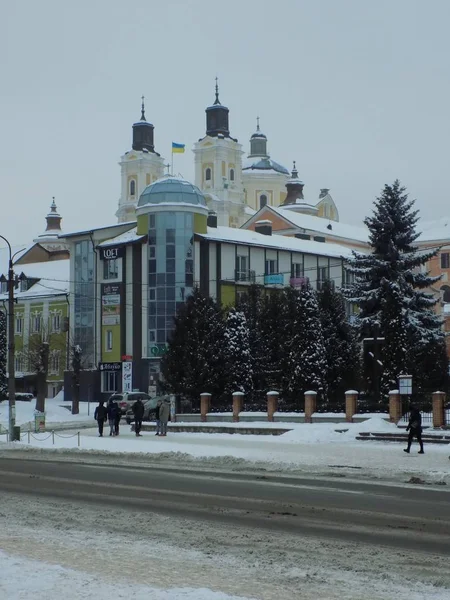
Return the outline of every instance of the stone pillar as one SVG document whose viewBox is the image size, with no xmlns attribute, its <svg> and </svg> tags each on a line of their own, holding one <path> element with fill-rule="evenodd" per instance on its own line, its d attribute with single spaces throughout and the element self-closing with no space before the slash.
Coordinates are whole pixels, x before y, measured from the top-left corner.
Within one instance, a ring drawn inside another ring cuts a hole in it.
<svg viewBox="0 0 450 600">
<path fill-rule="evenodd" d="M 397 424 L 400 420 L 402 416 L 402 401 L 398 390 L 393 390 L 389 392 L 389 421 L 392 423 Z"/>
<path fill-rule="evenodd" d="M 307 391 L 304 393 L 305 403 L 305 423 L 312 423 L 312 415 L 316 412 L 317 400 L 317 392 L 313 391 Z"/>
<path fill-rule="evenodd" d="M 353 415 L 357 413 L 357 405 L 358 397 L 359 393 L 354 390 L 349 390 L 345 392 L 345 400 L 346 418 L 346 422 L 353 423 Z"/>
<path fill-rule="evenodd" d="M 445 426 L 445 413 L 444 404 L 445 406 L 446 393 L 437 391 L 432 394 L 432 399 L 433 421 L 433 428 L 439 428 Z"/>
<path fill-rule="evenodd" d="M 243 407 L 245 394 L 242 392 L 234 392 L 232 397 L 233 401 L 233 422 L 238 422 L 239 420 L 239 414 L 242 410 Z"/>
<path fill-rule="evenodd" d="M 200 396 L 201 419 L 202 423 L 207 421 L 207 415 L 210 411 L 211 399 L 211 394 L 209 393 L 201 393 Z"/>
<path fill-rule="evenodd" d="M 273 422 L 274 420 L 274 414 L 277 410 L 278 406 L 278 402 L 279 392 L 275 391 L 269 391 L 267 394 L 267 405 L 268 417 L 268 421 Z"/>
</svg>

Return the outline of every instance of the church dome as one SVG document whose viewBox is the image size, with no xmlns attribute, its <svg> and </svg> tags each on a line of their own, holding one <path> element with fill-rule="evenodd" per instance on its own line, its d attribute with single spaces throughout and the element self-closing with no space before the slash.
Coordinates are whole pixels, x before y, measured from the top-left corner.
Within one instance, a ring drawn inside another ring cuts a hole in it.
<svg viewBox="0 0 450 600">
<path fill-rule="evenodd" d="M 139 199 L 138 207 L 142 207 L 147 205 L 170 204 L 188 204 L 205 207 L 206 209 L 206 201 L 204 196 L 200 189 L 183 178 L 171 176 L 166 176 L 156 181 L 145 188 Z"/>
<path fill-rule="evenodd" d="M 285 167 L 274 161 L 268 157 L 250 157 L 245 161 L 243 161 L 243 172 L 266 172 L 270 171 L 280 173 L 286 175 L 290 175 L 289 170 Z"/>
</svg>

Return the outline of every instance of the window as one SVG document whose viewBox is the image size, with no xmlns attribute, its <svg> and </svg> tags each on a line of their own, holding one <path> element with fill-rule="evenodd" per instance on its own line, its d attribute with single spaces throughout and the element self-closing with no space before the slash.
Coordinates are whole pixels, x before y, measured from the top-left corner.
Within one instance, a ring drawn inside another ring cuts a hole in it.
<svg viewBox="0 0 450 600">
<path fill-rule="evenodd" d="M 16 315 L 15 318 L 15 334 L 18 335 L 22 335 L 23 331 L 23 316 L 21 315 Z"/>
<path fill-rule="evenodd" d="M 294 278 L 300 278 L 304 277 L 304 268 L 303 263 L 292 263 L 291 270 L 291 277 Z"/>
<path fill-rule="evenodd" d="M 446 269 L 450 268 L 450 253 L 446 252 L 447 253 L 441 253 L 440 257 L 441 259 L 441 269 Z"/>
<path fill-rule="evenodd" d="M 135 180 L 131 180 L 130 183 L 130 196 L 135 196 L 136 186 L 136 184 Z"/>
<path fill-rule="evenodd" d="M 61 354 L 59 350 L 56 350 L 51 353 L 50 357 L 49 372 L 54 374 L 58 374 L 60 371 L 60 354 Z"/>
<path fill-rule="evenodd" d="M 265 261 L 265 275 L 269 275 L 278 273 L 277 272 L 277 261 L 274 259 L 269 259 Z"/>
<path fill-rule="evenodd" d="M 443 292 L 443 298 L 442 298 L 444 303 L 450 303 L 450 287 L 446 285 L 443 285 L 441 288 L 441 292 Z"/>
<path fill-rule="evenodd" d="M 104 371 L 102 374 L 102 392 L 109 392 L 111 393 L 117 391 L 118 387 L 118 379 L 119 373 L 116 371 Z"/>
<path fill-rule="evenodd" d="M 105 351 L 108 352 L 112 351 L 113 345 L 113 333 L 111 330 L 107 330 L 105 333 Z"/>
<path fill-rule="evenodd" d="M 51 313 L 51 332 L 54 333 L 59 333 L 61 329 L 61 313 L 59 312 L 55 312 Z"/>
<path fill-rule="evenodd" d="M 24 362 L 22 353 L 18 353 L 15 357 L 15 371 L 18 372 L 23 372 L 24 368 Z"/>
<path fill-rule="evenodd" d="M 235 276 L 236 281 L 247 281 L 249 276 L 248 267 L 248 256 L 236 256 L 236 278 Z"/>
<path fill-rule="evenodd" d="M 230 171 L 230 175 L 229 177 L 230 181 L 234 182 L 235 178 L 235 172 L 233 168 L 231 168 Z"/>
<path fill-rule="evenodd" d="M 212 177 L 212 172 L 210 168 L 207 168 L 205 172 L 205 180 L 207 181 L 211 181 Z"/>
<path fill-rule="evenodd" d="M 0 293 L 5 294 L 8 292 L 8 282 L 6 281 L 1 281 L 0 286 Z"/>
<path fill-rule="evenodd" d="M 28 283 L 27 279 L 24 278 L 20 280 L 19 286 L 19 290 L 20 292 L 24 292 L 27 291 L 28 287 Z"/>
<path fill-rule="evenodd" d="M 267 196 L 264 194 L 263 193 L 260 197 L 260 209 L 267 205 Z"/>
<path fill-rule="evenodd" d="M 41 329 L 41 313 L 35 312 L 37 313 L 33 313 L 31 321 L 31 332 L 34 333 L 40 333 Z"/>
<path fill-rule="evenodd" d="M 118 259 L 114 259 L 110 260 L 103 260 L 103 278 L 106 280 L 118 279 L 119 270 Z"/>
</svg>

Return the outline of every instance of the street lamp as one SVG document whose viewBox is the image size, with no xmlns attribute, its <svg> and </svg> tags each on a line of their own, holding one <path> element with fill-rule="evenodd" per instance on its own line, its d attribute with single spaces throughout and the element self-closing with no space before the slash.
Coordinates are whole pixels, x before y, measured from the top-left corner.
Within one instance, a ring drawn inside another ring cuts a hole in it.
<svg viewBox="0 0 450 600">
<path fill-rule="evenodd" d="M 15 415 L 15 356 L 14 321 L 14 282 L 13 259 L 17 252 L 13 255 L 10 243 L 4 236 L 0 235 L 0 238 L 5 241 L 8 247 L 9 251 L 8 284 L 8 388 L 9 410 L 9 437 L 10 441 L 14 439 Z"/>
</svg>

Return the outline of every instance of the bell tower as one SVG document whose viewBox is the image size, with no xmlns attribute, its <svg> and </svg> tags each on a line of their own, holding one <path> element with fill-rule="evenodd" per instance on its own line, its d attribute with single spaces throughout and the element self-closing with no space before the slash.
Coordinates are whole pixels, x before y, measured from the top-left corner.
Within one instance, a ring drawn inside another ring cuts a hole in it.
<svg viewBox="0 0 450 600">
<path fill-rule="evenodd" d="M 144 95 L 142 99 L 140 120 L 132 125 L 132 149 L 123 155 L 120 162 L 121 170 L 121 196 L 116 214 L 119 223 L 136 220 L 136 206 L 141 194 L 147 186 L 164 175 L 164 159 L 155 151 L 154 140 L 154 125 L 148 122 L 145 115 Z"/>
</svg>

